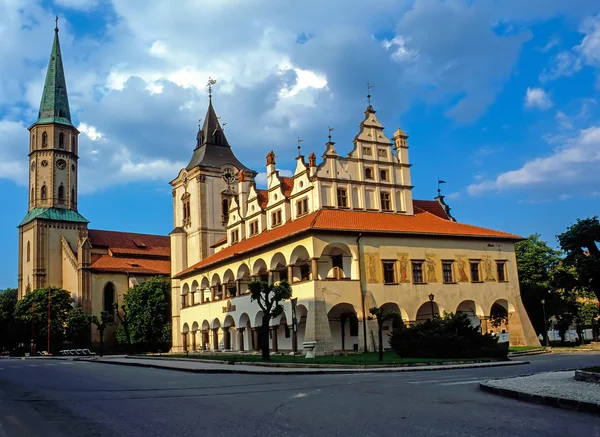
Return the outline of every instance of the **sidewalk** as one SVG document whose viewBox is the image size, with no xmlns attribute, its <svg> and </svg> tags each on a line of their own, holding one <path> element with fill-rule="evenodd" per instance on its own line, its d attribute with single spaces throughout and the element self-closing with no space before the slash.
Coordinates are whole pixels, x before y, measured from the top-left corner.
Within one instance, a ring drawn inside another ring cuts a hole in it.
<svg viewBox="0 0 600 437">
<path fill-rule="evenodd" d="M 525 401 L 596 414 L 600 415 L 600 385 L 592 383 L 573 380 L 575 371 L 558 371 L 541 373 L 525 376 L 491 380 L 480 383 L 480 389 L 492 393 Z"/>
<path fill-rule="evenodd" d="M 228 373 L 251 374 L 278 375 L 305 374 L 323 374 L 334 373 L 338 374 L 361 373 L 404 372 L 446 370 L 519 365 L 529 363 L 526 361 L 509 361 L 478 363 L 444 365 L 396 366 L 381 367 L 377 366 L 323 366 L 315 365 L 310 367 L 304 366 L 293 366 L 269 365 L 265 363 L 239 363 L 233 364 L 211 363 L 194 359 L 178 358 L 117 358 L 106 357 L 102 358 L 86 359 L 86 361 L 103 364 L 121 365 L 139 367 L 146 367 L 196 373 Z"/>
</svg>

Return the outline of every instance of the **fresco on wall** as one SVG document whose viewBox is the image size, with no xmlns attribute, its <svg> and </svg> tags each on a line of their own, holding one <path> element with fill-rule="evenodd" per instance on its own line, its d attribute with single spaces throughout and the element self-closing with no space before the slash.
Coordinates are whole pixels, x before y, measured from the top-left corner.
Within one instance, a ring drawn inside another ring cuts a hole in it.
<svg viewBox="0 0 600 437">
<path fill-rule="evenodd" d="M 484 281 L 487 282 L 493 282 L 496 280 L 493 271 L 492 263 L 492 259 L 488 256 L 484 256 L 482 257 L 482 261 L 481 263 L 483 268 L 484 274 Z"/>
<path fill-rule="evenodd" d="M 399 278 L 398 283 L 410 283 L 409 270 L 409 254 L 405 253 L 399 253 L 397 255 L 399 262 Z"/>
<path fill-rule="evenodd" d="M 365 266 L 367 281 L 367 283 L 381 283 L 380 276 L 381 278 L 380 269 L 381 263 L 380 259 L 379 254 L 375 253 L 365 253 Z"/>
<path fill-rule="evenodd" d="M 426 278 L 426 283 L 436 283 L 438 282 L 436 274 L 436 255 L 432 254 L 426 254 L 425 264 Z"/>
<path fill-rule="evenodd" d="M 469 280 L 466 270 L 468 264 L 465 256 L 461 255 L 458 255 L 454 258 L 456 258 L 457 273 L 457 282 L 468 282 Z"/>
</svg>

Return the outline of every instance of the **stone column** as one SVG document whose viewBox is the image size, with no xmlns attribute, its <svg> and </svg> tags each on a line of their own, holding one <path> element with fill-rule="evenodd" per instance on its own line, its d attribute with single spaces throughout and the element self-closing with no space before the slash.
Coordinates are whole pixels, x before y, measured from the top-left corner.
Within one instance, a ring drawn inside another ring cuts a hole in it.
<svg viewBox="0 0 600 437">
<path fill-rule="evenodd" d="M 196 344 L 196 336 L 197 332 L 195 331 L 193 331 L 192 334 L 192 350 L 194 353 L 197 349 Z"/>
<path fill-rule="evenodd" d="M 223 327 L 222 330 L 223 330 L 224 350 L 230 350 L 231 348 L 230 329 L 229 327 Z"/>
<path fill-rule="evenodd" d="M 272 285 L 274 282 L 274 272 L 273 270 L 269 270 L 268 273 L 268 281 L 269 285 Z"/>
<path fill-rule="evenodd" d="M 221 284 L 221 299 L 224 300 L 227 298 L 226 296 L 227 292 L 226 294 L 227 287 L 226 289 L 226 284 Z"/>
<path fill-rule="evenodd" d="M 237 329 L 238 339 L 238 350 L 240 351 L 244 351 L 244 328 L 239 328 Z"/>
<path fill-rule="evenodd" d="M 293 282 L 293 267 L 295 267 L 291 264 L 287 266 L 288 280 L 289 284 L 292 284 Z"/>
<path fill-rule="evenodd" d="M 213 351 L 219 350 L 218 331 L 219 328 L 214 328 L 212 329 L 213 333 Z"/>
<path fill-rule="evenodd" d="M 315 281 L 319 279 L 318 272 L 318 258 L 312 258 L 311 260 L 311 264 L 312 280 Z"/>
<path fill-rule="evenodd" d="M 240 279 L 237 279 L 236 282 L 236 296 L 240 296 L 241 294 Z"/>
<path fill-rule="evenodd" d="M 294 326 L 293 324 L 288 328 L 292 330 L 292 350 L 296 353 L 298 350 L 297 332 L 294 330 Z"/>
<path fill-rule="evenodd" d="M 278 352 L 278 326 L 275 326 L 271 327 L 271 338 L 272 344 L 271 348 L 273 352 Z"/>
<path fill-rule="evenodd" d="M 211 298 L 211 302 L 214 302 L 215 300 L 216 291 L 215 290 L 215 286 L 210 286 Z"/>
<path fill-rule="evenodd" d="M 315 298 L 315 299 L 308 302 L 308 310 L 307 314 L 304 341 L 315 341 L 318 342 L 313 352 L 317 355 L 324 355 L 333 353 L 333 343 L 326 308 L 325 300 Z"/>
<path fill-rule="evenodd" d="M 253 327 L 252 329 L 253 341 L 253 348 L 255 351 L 259 351 L 260 349 L 260 338 L 259 331 L 260 333 L 260 328 Z"/>
</svg>

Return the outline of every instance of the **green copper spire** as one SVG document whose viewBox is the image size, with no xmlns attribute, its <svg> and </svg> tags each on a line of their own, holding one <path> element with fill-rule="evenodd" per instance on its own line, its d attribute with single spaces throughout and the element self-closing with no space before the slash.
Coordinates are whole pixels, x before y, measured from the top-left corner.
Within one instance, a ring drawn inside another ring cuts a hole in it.
<svg viewBox="0 0 600 437">
<path fill-rule="evenodd" d="M 38 117 L 36 124 L 45 123 L 58 123 L 72 126 L 65 78 L 60 47 L 58 32 L 58 25 L 56 25 L 54 39 L 43 92 Z"/>
</svg>

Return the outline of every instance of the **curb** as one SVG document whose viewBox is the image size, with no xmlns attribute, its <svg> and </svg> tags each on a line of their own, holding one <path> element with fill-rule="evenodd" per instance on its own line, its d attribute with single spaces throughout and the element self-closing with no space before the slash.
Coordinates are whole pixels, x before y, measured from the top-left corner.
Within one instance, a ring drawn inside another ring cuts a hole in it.
<svg viewBox="0 0 600 437">
<path fill-rule="evenodd" d="M 175 367 L 159 364 L 150 364 L 135 362 L 112 361 L 108 360 L 88 360 L 92 363 L 118 365 L 134 367 L 142 367 L 202 374 L 229 374 L 233 373 L 238 374 L 269 375 L 305 375 L 328 374 L 354 374 L 377 373 L 409 372 L 422 371 L 433 371 L 456 370 L 475 368 L 483 368 L 509 366 L 528 364 L 530 363 L 526 361 L 506 361 L 485 365 L 477 364 L 452 367 L 428 366 L 409 368 L 357 368 L 351 369 L 337 368 L 333 369 L 329 368 L 320 368 L 313 370 L 300 371 L 286 370 L 275 370 L 263 371 L 240 369 L 235 366 L 229 366 L 222 368 L 185 368 Z"/>
<path fill-rule="evenodd" d="M 490 393 L 532 403 L 541 404 L 559 408 L 600 415 L 600 404 L 582 401 L 578 401 L 574 400 L 556 397 L 531 394 L 513 390 L 491 386 L 485 383 L 481 382 L 480 387 L 481 390 Z"/>
<path fill-rule="evenodd" d="M 519 353 L 517 352 L 513 353 L 509 353 L 508 356 L 510 358 L 516 358 L 524 356 L 532 356 L 536 355 L 549 354 L 554 353 L 550 350 L 537 350 L 539 351 L 523 352 Z"/>
</svg>

